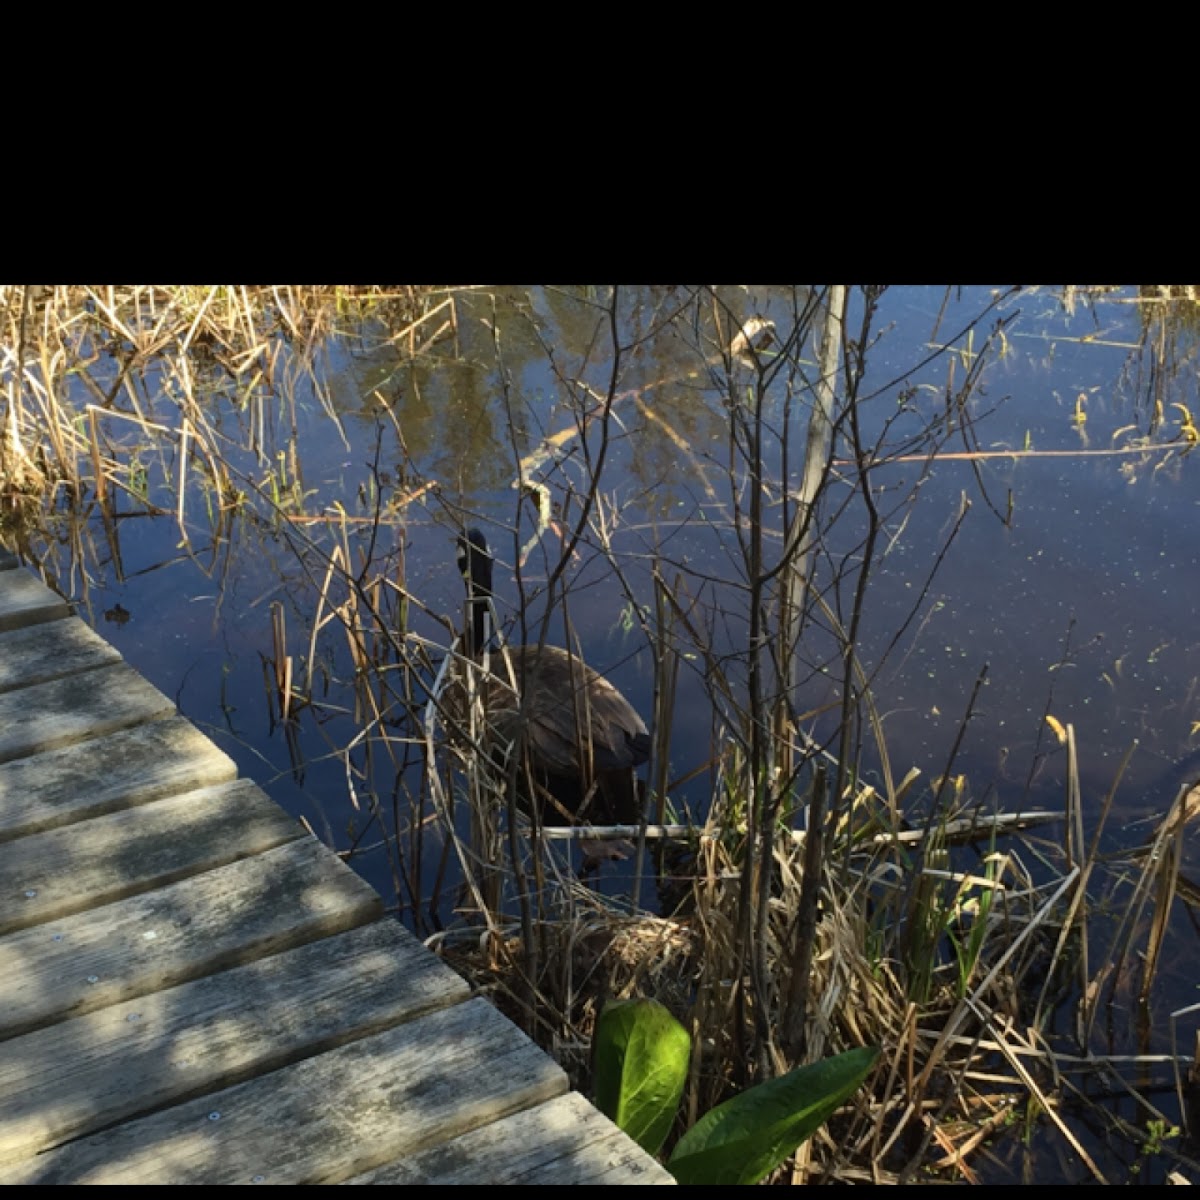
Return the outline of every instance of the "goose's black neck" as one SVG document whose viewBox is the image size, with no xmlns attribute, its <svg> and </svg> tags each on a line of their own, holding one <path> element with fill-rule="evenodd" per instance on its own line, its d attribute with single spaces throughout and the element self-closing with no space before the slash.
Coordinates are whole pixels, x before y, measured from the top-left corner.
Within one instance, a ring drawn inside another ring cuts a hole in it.
<svg viewBox="0 0 1200 1200">
<path fill-rule="evenodd" d="M 482 653 L 489 640 L 488 620 L 492 593 L 493 560 L 482 532 L 473 527 L 459 538 L 458 563 L 466 584 L 468 600 L 469 623 L 467 653 L 472 657 Z"/>
</svg>

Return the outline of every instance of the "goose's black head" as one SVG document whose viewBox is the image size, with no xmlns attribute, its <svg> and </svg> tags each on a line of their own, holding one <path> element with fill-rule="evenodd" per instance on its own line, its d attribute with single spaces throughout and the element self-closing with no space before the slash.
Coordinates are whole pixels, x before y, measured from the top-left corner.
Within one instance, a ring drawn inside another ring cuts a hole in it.
<svg viewBox="0 0 1200 1200">
<path fill-rule="evenodd" d="M 492 595 L 492 582 L 493 560 L 484 535 L 478 528 L 470 528 L 458 538 L 457 560 L 460 571 L 467 583 L 470 595 L 485 597 Z"/>
<path fill-rule="evenodd" d="M 485 538 L 480 529 L 472 528 L 459 536 L 457 556 L 458 565 L 466 583 L 469 606 L 471 643 L 467 650 L 473 655 L 481 653 L 488 640 L 488 626 L 487 619 L 490 599 L 492 595 L 493 560 Z"/>
</svg>

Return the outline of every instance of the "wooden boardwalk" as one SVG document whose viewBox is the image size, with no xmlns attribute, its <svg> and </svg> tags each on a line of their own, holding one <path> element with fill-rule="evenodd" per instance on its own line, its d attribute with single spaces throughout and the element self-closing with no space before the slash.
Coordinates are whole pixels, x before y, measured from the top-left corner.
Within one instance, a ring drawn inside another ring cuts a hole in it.
<svg viewBox="0 0 1200 1200">
<path fill-rule="evenodd" d="M 383 910 L 380 896 L 251 782 L 237 779 L 235 765 L 58 598 L 0 550 L 0 1183 L 670 1183 L 672 1177 L 570 1087 L 557 1065 Z"/>
</svg>

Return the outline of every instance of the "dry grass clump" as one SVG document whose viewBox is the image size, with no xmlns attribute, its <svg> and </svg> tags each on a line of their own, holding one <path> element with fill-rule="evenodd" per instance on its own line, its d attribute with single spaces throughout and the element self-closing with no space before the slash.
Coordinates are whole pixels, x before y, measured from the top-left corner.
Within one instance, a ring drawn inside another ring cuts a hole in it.
<svg viewBox="0 0 1200 1200">
<path fill-rule="evenodd" d="M 59 505 L 109 504 L 115 491 L 150 510 L 151 484 L 162 483 L 179 498 L 175 512 L 186 537 L 184 502 L 189 464 L 198 467 L 223 505 L 235 502 L 239 490 L 226 465 L 226 449 L 204 400 L 218 390 L 247 412 L 251 452 L 264 454 L 265 402 L 290 403 L 295 385 L 303 375 L 326 400 L 325 385 L 314 373 L 316 352 L 335 333 L 354 334 L 366 320 L 383 321 L 398 346 L 413 354 L 456 330 L 453 300 L 428 288 L 248 286 L 0 286 L 0 292 L 0 393 L 4 406 L 0 451 L 0 515 L 14 543 L 21 543 L 38 513 L 51 513 Z M 150 481 L 138 461 L 144 451 L 172 475 Z M 173 465 L 165 467 L 164 446 L 175 446 Z"/>
<path fill-rule="evenodd" d="M 24 447 L 14 420 L 11 428 L 0 434 L 0 534 L 28 527 L 41 509 L 47 490 L 46 474 L 33 460 Z"/>
</svg>

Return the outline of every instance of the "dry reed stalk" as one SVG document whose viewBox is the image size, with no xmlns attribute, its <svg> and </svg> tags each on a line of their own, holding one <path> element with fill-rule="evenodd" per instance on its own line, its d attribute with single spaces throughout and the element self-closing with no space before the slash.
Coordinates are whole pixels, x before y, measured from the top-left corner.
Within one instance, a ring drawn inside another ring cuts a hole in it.
<svg viewBox="0 0 1200 1200">
<path fill-rule="evenodd" d="M 1060 901 L 1074 885 L 1079 874 L 1079 868 L 1075 867 L 1057 885 L 1051 895 L 997 959 L 975 990 L 974 996 L 983 997 L 990 991 L 1002 974 L 1005 967 L 1042 924 L 1049 921 L 1057 912 Z M 917 1077 L 914 1086 L 917 1095 L 925 1094 L 930 1085 L 932 1075 L 944 1057 L 951 1043 L 950 1039 L 955 1035 L 969 1016 L 977 1015 L 971 1003 L 972 997 L 968 996 L 956 1006 L 943 1025 L 929 1054 L 926 1064 Z"/>
<path fill-rule="evenodd" d="M 449 329 L 457 339 L 458 331 L 457 309 L 454 297 L 450 296 L 388 337 L 388 340 L 394 344 L 404 340 L 408 341 L 408 354 L 414 357 L 430 347 Z M 444 310 L 449 314 L 435 330 L 425 333 L 419 344 L 416 337 L 419 329 L 437 319 Z"/>
<path fill-rule="evenodd" d="M 1129 902 L 1125 905 L 1113 939 L 1113 948 L 1108 975 L 1111 987 L 1115 987 L 1122 973 L 1133 937 L 1151 895 L 1155 902 L 1148 935 L 1148 951 L 1139 989 L 1139 999 L 1144 1004 L 1152 983 L 1171 905 L 1179 884 L 1179 845 L 1184 826 L 1200 809 L 1190 798 L 1194 795 L 1200 800 L 1200 791 L 1186 783 L 1180 788 L 1151 840 L 1140 848 L 1127 852 L 1128 857 L 1145 860 L 1136 880 Z"/>
<path fill-rule="evenodd" d="M 439 815 L 448 844 L 453 850 L 476 914 L 485 922 L 489 952 L 494 948 L 502 930 L 495 890 L 498 883 L 495 867 L 501 862 L 494 826 L 497 773 L 490 772 L 484 732 L 486 719 L 477 682 L 476 664 L 461 655 L 461 641 L 457 638 L 446 653 L 431 689 L 431 699 L 422 725 L 425 757 L 434 810 Z M 439 751 L 441 747 L 464 743 L 467 749 L 462 758 L 471 831 L 467 841 L 458 836 L 455 815 L 455 790 L 450 780 L 451 766 Z M 461 688 L 462 698 L 450 714 L 443 704 L 443 695 L 454 686 Z M 456 724 L 448 734 L 441 731 L 448 715 Z"/>
<path fill-rule="evenodd" d="M 1039 1025 L 1047 991 L 1054 973 L 1053 966 L 1065 950 L 1067 938 L 1074 932 L 1079 948 L 1078 972 L 1080 995 L 1080 1007 L 1077 1019 L 1077 1031 L 1082 1045 L 1088 1043 L 1096 1009 L 1095 1001 L 1100 990 L 1093 987 L 1089 965 L 1089 951 L 1087 890 L 1096 864 L 1101 835 L 1115 797 L 1118 785 L 1137 745 L 1136 741 L 1131 744 L 1117 768 L 1113 781 L 1105 798 L 1089 845 L 1084 850 L 1083 827 L 1083 808 L 1078 777 L 1078 767 L 1074 728 L 1069 723 L 1066 728 L 1068 740 L 1068 826 L 1075 830 L 1074 840 L 1081 853 L 1081 870 L 1078 885 L 1068 905 L 1052 958 L 1052 965 L 1038 999 L 1033 1021 L 1035 1026 Z"/>
<path fill-rule="evenodd" d="M 996 1032 L 999 1049 L 1028 1093 L 1036 1102 L 1067 1143 L 1087 1167 L 1097 1182 L 1104 1184 L 1108 1182 L 1095 1162 L 1060 1115 L 1057 1104 L 1044 1093 L 1022 1060 L 1021 1054 L 1013 1052 L 1003 1034 L 1011 1031 L 999 1028 L 989 1012 L 986 1023 Z M 1054 1056 L 1043 1053 L 1040 1061 L 1053 1067 Z M 1037 1031 L 1030 1029 L 1031 1036 L 1038 1037 Z"/>
<path fill-rule="evenodd" d="M 1147 937 L 1139 999 L 1143 1005 L 1147 1004 L 1165 937 L 1171 910 L 1176 893 L 1181 861 L 1184 829 L 1189 821 L 1200 814 L 1200 785 L 1194 784 L 1181 787 L 1146 853 L 1147 871 L 1153 877 L 1155 901 Z"/>
<path fill-rule="evenodd" d="M 293 662 L 291 655 L 287 653 L 286 619 L 282 603 L 274 600 L 269 607 L 271 615 L 275 687 L 280 718 L 281 722 L 289 722 L 291 715 Z"/>
</svg>

